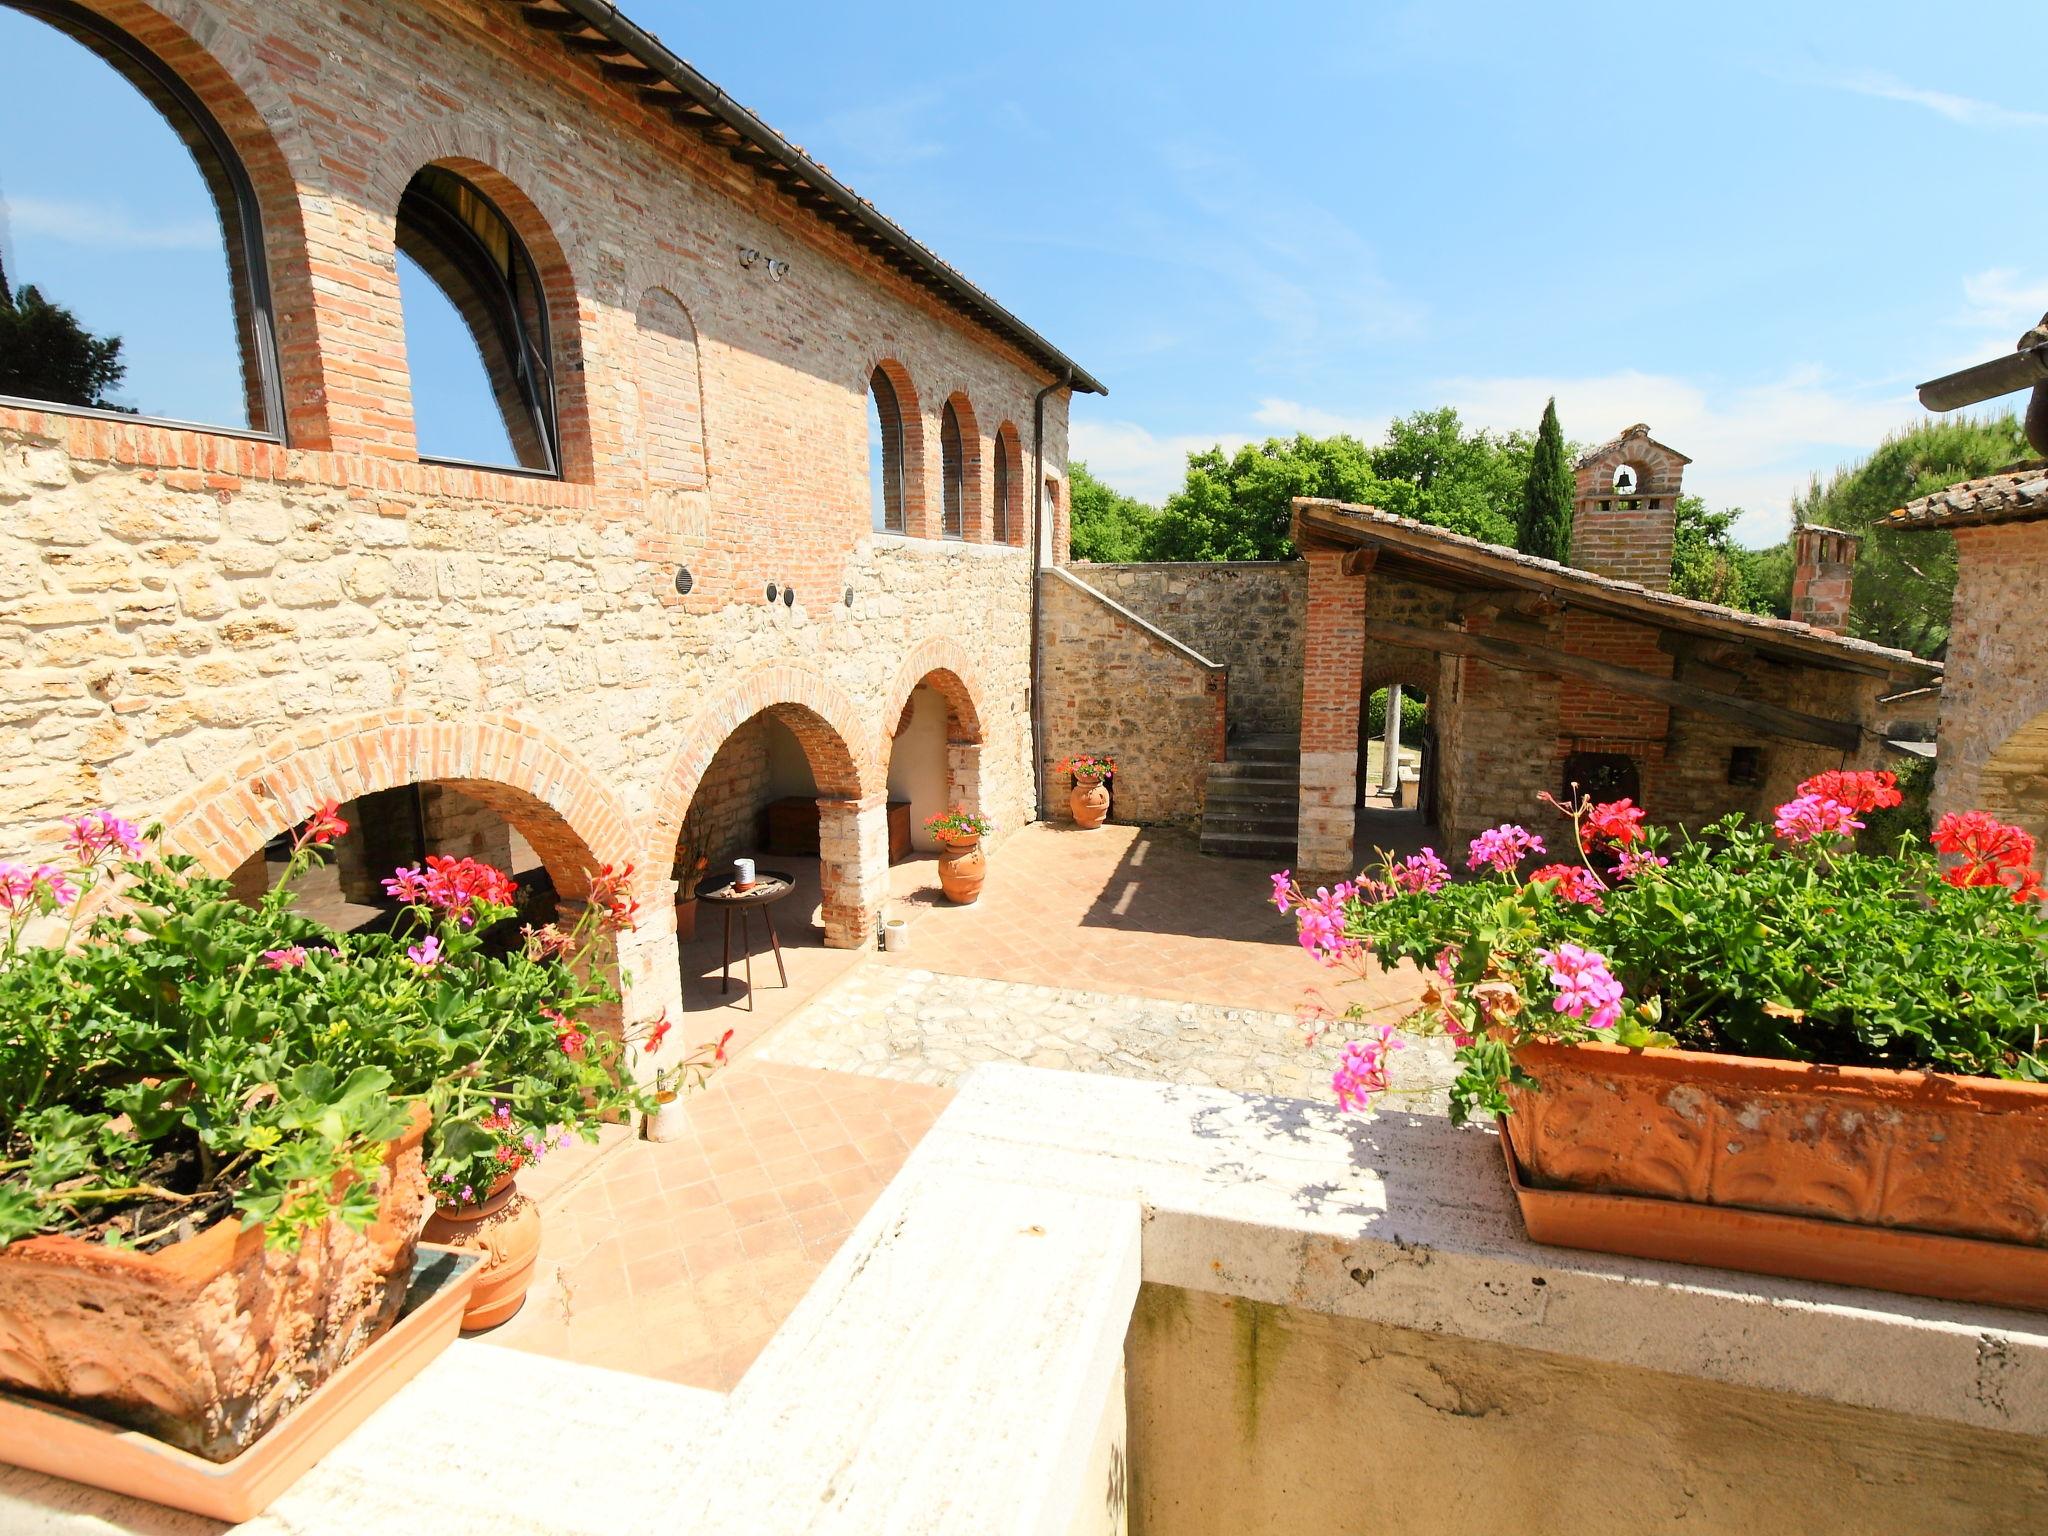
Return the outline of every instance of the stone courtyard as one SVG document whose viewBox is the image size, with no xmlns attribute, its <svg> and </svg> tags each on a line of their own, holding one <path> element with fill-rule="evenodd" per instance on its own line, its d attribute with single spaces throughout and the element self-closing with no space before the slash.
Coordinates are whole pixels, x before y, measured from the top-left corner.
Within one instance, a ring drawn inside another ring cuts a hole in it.
<svg viewBox="0 0 2048 1536">
<path fill-rule="evenodd" d="M 976 1065 L 998 1063 L 1330 1102 L 1330 1070 L 1346 1034 L 1339 1025 L 1311 1047 L 1294 1009 L 1323 978 L 1269 902 L 1268 870 L 1258 862 L 1203 858 L 1187 831 L 1110 825 L 1091 833 L 1038 824 L 1018 830 L 991 858 L 988 885 L 977 904 L 953 907 L 938 896 L 933 860 L 916 857 L 892 869 L 890 912 L 910 919 L 908 951 L 859 955 L 823 947 L 821 928 L 792 916 L 783 929 L 789 985 L 777 985 L 772 961 L 756 956 L 756 987 L 719 991 L 720 937 L 705 923 L 684 951 L 685 1033 L 691 1041 L 733 1028 L 735 1060 L 690 1101 L 689 1133 L 662 1145 L 615 1133 L 594 1151 L 578 1148 L 523 1181 L 546 1213 L 542 1277 L 519 1316 L 483 1338 L 500 1345 L 715 1391 L 732 1391 Z M 1442 1039 L 1412 1039 L 1394 1058 L 1395 1114 L 1440 1112 L 1451 1059 Z M 1414 1003 L 1416 979 L 1397 972 L 1358 986 L 1320 988 L 1325 1004 L 1340 1011 L 1354 1000 L 1372 1020 L 1399 1020 Z M 814 875 L 796 860 L 800 906 L 816 901 Z M 1401 838 L 1381 822 L 1375 836 Z"/>
</svg>

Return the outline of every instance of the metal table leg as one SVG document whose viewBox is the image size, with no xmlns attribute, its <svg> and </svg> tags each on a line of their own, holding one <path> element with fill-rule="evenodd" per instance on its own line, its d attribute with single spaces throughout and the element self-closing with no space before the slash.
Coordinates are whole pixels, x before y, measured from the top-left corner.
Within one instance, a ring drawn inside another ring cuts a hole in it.
<svg viewBox="0 0 2048 1536">
<path fill-rule="evenodd" d="M 786 989 L 788 985 L 785 965 L 779 943 L 779 937 L 772 918 L 772 906 L 764 905 L 761 909 L 775 955 L 781 986 Z"/>
</svg>

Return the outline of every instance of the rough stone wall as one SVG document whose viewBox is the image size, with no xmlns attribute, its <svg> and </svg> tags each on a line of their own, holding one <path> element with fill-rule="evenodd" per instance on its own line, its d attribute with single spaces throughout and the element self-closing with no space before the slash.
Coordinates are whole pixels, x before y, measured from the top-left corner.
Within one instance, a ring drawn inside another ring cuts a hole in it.
<svg viewBox="0 0 2048 1536">
<path fill-rule="evenodd" d="M 1935 777 L 1930 804 L 1935 814 L 1983 809 L 2018 824 L 2048 844 L 2048 647 L 2042 646 L 2039 619 L 2041 590 L 2048 579 L 2048 521 L 1956 529 L 1958 576 L 1939 712 Z"/>
<path fill-rule="evenodd" d="M 1637 582 L 1654 590 L 1669 590 L 1675 533 L 1675 502 L 1681 491 L 1685 457 L 1651 439 L 1647 427 L 1639 423 L 1583 458 L 1576 466 L 1571 565 L 1605 576 Z M 1616 491 L 1616 476 L 1625 469 L 1634 476 L 1634 489 Z"/>
<path fill-rule="evenodd" d="M 1073 572 L 1176 639 L 1229 669 L 1229 724 L 1232 734 L 1298 735 L 1307 601 L 1306 565 L 1299 561 L 1172 562 L 1109 564 L 1077 563 Z"/>
<path fill-rule="evenodd" d="M 1050 571 L 1042 579 L 1044 737 L 1042 742 L 1048 816 L 1068 820 L 1069 779 L 1054 772 L 1054 764 L 1075 753 L 1114 756 L 1118 766 L 1112 785 L 1112 818 L 1121 822 L 1158 823 L 1187 821 L 1200 816 L 1205 800 L 1208 764 L 1224 757 L 1226 721 L 1225 672 L 1207 667 L 1079 581 Z"/>
<path fill-rule="evenodd" d="M 2048 1515 L 2048 1464 L 2042 1440 L 1620 1365 L 1609 1365 L 1214 1294 L 1144 1285 L 1125 1341 L 1132 1536 L 1211 1536 L 1368 1530 L 1380 1536 L 1496 1531 L 1635 1536 L 1664 1531 L 1739 1536 L 1764 1530 L 1893 1533 L 2037 1530 Z M 1629 1453 L 1612 1454 L 1615 1425 L 1628 1425 Z"/>
<path fill-rule="evenodd" d="M 757 716 L 734 731 L 721 746 L 699 784 L 687 823 L 701 850 L 709 859 L 711 872 L 720 872 L 732 858 L 760 850 L 762 810 L 773 796 L 768 716 Z"/>
<path fill-rule="evenodd" d="M 145 819 L 169 815 L 174 839 L 224 872 L 327 793 L 342 799 L 424 777 L 450 782 L 508 817 L 569 891 L 597 858 L 664 872 L 696 779 L 732 727 L 785 701 L 826 792 L 844 797 L 834 844 L 850 860 L 871 850 L 882 822 L 879 744 L 913 685 L 934 666 L 962 677 L 976 707 L 980 802 L 1007 828 L 1030 817 L 1028 550 L 935 538 L 938 411 L 951 394 L 972 399 L 979 438 L 1028 421 L 1043 370 L 963 320 L 537 35 L 502 6 L 253 0 L 105 0 L 212 104 L 249 164 L 263 210 L 293 443 L 0 408 L 0 718 L 16 748 L 0 768 L 0 858 L 47 850 L 66 817 L 103 804 Z M 558 481 L 417 463 L 391 232 L 399 194 L 416 168 L 452 162 L 496 200 L 534 253 L 550 305 L 566 475 Z M 865 380 L 884 357 L 910 380 L 919 454 L 908 463 L 911 537 L 869 532 Z M 828 929 L 858 939 L 878 875 L 826 861 Z M 1064 485 L 1066 396 L 1047 397 L 1046 472 Z M 738 265 L 742 246 L 789 261 L 784 282 Z M 626 946 L 658 988 L 664 934 Z M 665 893 L 648 886 L 642 906 L 659 920 Z M 687 598 L 673 584 L 684 564 L 697 579 Z"/>
</svg>

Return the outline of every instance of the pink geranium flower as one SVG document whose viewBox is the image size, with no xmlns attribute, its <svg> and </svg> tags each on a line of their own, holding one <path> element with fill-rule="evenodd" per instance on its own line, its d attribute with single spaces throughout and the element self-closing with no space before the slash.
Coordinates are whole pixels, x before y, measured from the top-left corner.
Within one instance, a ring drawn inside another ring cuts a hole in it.
<svg viewBox="0 0 2048 1536">
<path fill-rule="evenodd" d="M 1850 806 L 1818 794 L 1803 794 L 1777 808 L 1774 829 L 1778 836 L 1794 844 L 1806 844 L 1817 838 L 1846 836 L 1863 827 L 1864 823 L 1856 819 Z"/>
<path fill-rule="evenodd" d="M 1545 853 L 1545 845 L 1540 837 L 1517 825 L 1503 824 L 1484 832 L 1469 844 L 1467 867 L 1473 869 L 1490 868 L 1499 873 L 1510 874 L 1527 855 Z"/>
<path fill-rule="evenodd" d="M 1604 956 L 1567 941 L 1551 949 L 1537 951 L 1535 958 L 1548 969 L 1550 982 L 1558 991 L 1553 1003 L 1554 1011 L 1585 1022 L 1592 1029 L 1610 1028 L 1619 1020 L 1624 989 L 1611 973 Z"/>
<path fill-rule="evenodd" d="M 1450 881 L 1450 870 L 1433 848 L 1425 847 L 1409 857 L 1392 870 L 1392 883 L 1404 893 L 1436 894 Z"/>
<path fill-rule="evenodd" d="M 1383 1023 L 1370 1027 L 1364 1039 L 1346 1043 L 1331 1079 L 1340 1109 L 1350 1111 L 1366 1108 L 1375 1094 L 1386 1092 L 1389 1085 L 1387 1058 L 1392 1051 L 1406 1047 L 1392 1025 Z"/>
<path fill-rule="evenodd" d="M 276 971 L 303 967 L 307 963 L 308 952 L 303 946 L 293 945 L 264 951 L 262 957 L 267 968 Z"/>
<path fill-rule="evenodd" d="M 83 863 L 93 865 L 112 850 L 129 857 L 139 857 L 144 851 L 144 844 L 137 825 L 101 809 L 70 820 L 67 847 Z"/>
<path fill-rule="evenodd" d="M 407 957 L 423 971 L 432 970 L 441 963 L 444 957 L 441 941 L 438 935 L 430 935 L 424 941 L 407 948 Z"/>
</svg>

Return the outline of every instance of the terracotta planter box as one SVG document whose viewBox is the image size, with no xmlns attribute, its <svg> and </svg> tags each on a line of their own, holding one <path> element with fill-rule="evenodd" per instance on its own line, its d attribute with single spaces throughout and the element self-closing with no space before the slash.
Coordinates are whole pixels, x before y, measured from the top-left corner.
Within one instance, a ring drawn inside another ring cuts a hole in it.
<svg viewBox="0 0 2048 1536">
<path fill-rule="evenodd" d="M 1963 1299 L 2048 1308 L 2048 1084 L 1825 1066 L 1683 1051 L 1635 1051 L 1602 1044 L 1518 1046 L 1516 1059 L 1541 1086 L 1537 1091 L 1511 1090 L 1505 1133 L 1526 1221 L 1538 1241 Z"/>
<path fill-rule="evenodd" d="M 0 1394 L 0 1461 L 228 1522 L 240 1522 L 257 1516 L 454 1340 L 482 1262 L 477 1255 L 420 1245 L 410 1272 L 411 1285 L 399 1287 L 404 1310 L 393 1327 L 316 1389 L 270 1433 L 226 1464 L 206 1460 L 133 1430 L 123 1430 L 63 1408 Z"/>
<path fill-rule="evenodd" d="M 224 1462 L 257 1440 L 272 1423 L 391 1325 L 403 1305 L 415 1247 L 430 1206 L 421 1148 L 428 1121 L 423 1107 L 406 1134 L 390 1145 L 380 1175 L 380 1218 L 362 1233 L 337 1222 L 294 1253 L 265 1249 L 265 1231 L 230 1216 L 179 1242 L 145 1255 L 59 1235 L 22 1240 L 0 1250 L 0 1391 L 42 1398 L 134 1430 L 205 1459 Z"/>
</svg>

